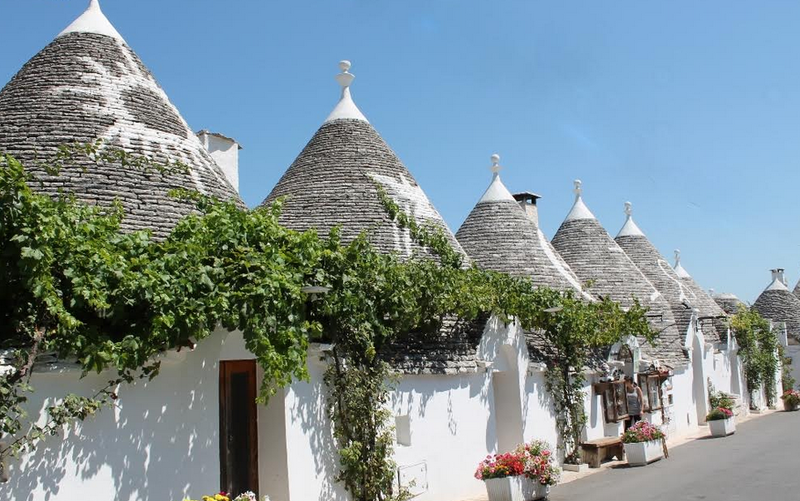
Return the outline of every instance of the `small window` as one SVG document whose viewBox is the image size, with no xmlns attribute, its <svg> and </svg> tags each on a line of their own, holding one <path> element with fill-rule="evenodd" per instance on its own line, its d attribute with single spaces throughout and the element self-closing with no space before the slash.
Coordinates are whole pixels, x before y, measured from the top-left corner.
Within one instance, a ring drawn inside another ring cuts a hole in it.
<svg viewBox="0 0 800 501">
<path fill-rule="evenodd" d="M 618 422 L 625 419 L 629 416 L 627 405 L 624 382 L 621 380 L 616 382 L 600 383 L 595 386 L 595 390 L 603 396 L 603 403 L 605 418 L 607 423 Z"/>
<path fill-rule="evenodd" d="M 664 377 L 658 374 L 638 374 L 638 383 L 642 391 L 644 402 L 644 410 L 647 412 L 653 412 L 662 409 L 663 405 L 662 385 Z"/>
<path fill-rule="evenodd" d="M 407 446 L 411 446 L 411 440 L 410 419 L 409 415 L 400 415 L 395 417 L 395 421 L 396 441 L 398 445 Z"/>
</svg>

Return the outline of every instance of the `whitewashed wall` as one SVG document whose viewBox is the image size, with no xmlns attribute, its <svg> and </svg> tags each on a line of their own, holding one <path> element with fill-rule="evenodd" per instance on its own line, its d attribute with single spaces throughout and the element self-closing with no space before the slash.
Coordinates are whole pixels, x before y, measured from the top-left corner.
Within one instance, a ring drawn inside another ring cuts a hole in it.
<svg viewBox="0 0 800 501">
<path fill-rule="evenodd" d="M 792 358 L 791 370 L 791 374 L 793 378 L 797 381 L 796 386 L 800 381 L 800 345 L 793 344 L 786 347 L 785 350 L 785 356 Z"/>
<path fill-rule="evenodd" d="M 242 359 L 253 358 L 244 349 L 241 334 L 219 332 L 200 344 L 196 350 L 164 359 L 160 376 L 151 381 L 120 387 L 117 408 L 103 410 L 95 417 L 70 429 L 66 436 L 49 438 L 32 454 L 13 464 L 10 483 L 0 485 L 0 499 L 56 501 L 73 501 L 78 499 L 155 500 L 179 500 L 188 495 L 197 496 L 219 490 L 218 405 L 218 360 L 223 359 Z M 47 395 L 63 395 L 70 392 L 86 395 L 103 386 L 112 375 L 91 375 L 81 380 L 76 370 L 35 374 L 32 383 L 37 390 L 31 397 L 29 413 L 39 415 L 48 402 Z"/>
<path fill-rule="evenodd" d="M 400 383 L 394 396 L 392 407 L 396 415 L 409 418 L 410 440 L 407 445 L 396 444 L 395 459 L 400 468 L 407 469 L 411 478 L 415 478 L 414 472 L 424 468 L 428 473 L 418 478 L 413 491 L 422 493 L 417 499 L 423 501 L 468 499 L 485 493 L 484 484 L 473 477 L 477 465 L 486 455 L 495 451 L 497 446 L 495 423 L 492 415 L 493 399 L 491 372 L 454 376 L 406 376 Z"/>
</svg>

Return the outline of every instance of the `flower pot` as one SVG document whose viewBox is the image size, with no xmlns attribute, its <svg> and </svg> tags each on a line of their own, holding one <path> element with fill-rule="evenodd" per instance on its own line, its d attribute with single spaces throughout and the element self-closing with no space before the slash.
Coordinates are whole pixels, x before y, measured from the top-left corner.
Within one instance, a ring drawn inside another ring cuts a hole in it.
<svg viewBox="0 0 800 501">
<path fill-rule="evenodd" d="M 522 476 L 510 477 L 484 480 L 486 487 L 489 501 L 529 501 L 542 499 L 546 498 L 549 493 L 550 485 L 543 485 L 538 482 Z"/>
<path fill-rule="evenodd" d="M 800 410 L 800 404 L 796 403 L 794 404 L 790 404 L 784 400 L 784 410 L 787 411 L 795 411 Z"/>
<path fill-rule="evenodd" d="M 712 420 L 707 422 L 709 426 L 711 433 L 712 437 L 722 437 L 733 434 L 735 431 L 735 421 L 733 417 L 730 418 L 717 420 Z"/>
<path fill-rule="evenodd" d="M 644 466 L 663 457 L 663 448 L 661 440 L 654 440 L 654 441 L 634 443 L 625 443 L 624 448 L 627 461 L 630 466 Z"/>
<path fill-rule="evenodd" d="M 565 471 L 583 473 L 589 470 L 589 463 L 575 464 L 564 463 L 561 468 Z"/>
</svg>

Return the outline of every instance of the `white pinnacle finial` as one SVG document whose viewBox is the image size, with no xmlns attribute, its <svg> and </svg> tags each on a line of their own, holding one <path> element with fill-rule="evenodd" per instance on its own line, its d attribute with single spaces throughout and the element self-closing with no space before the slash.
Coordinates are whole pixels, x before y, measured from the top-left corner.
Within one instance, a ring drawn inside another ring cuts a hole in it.
<svg viewBox="0 0 800 501">
<path fill-rule="evenodd" d="M 98 0 L 90 0 L 89 5 L 82 15 L 76 19 L 65 29 L 57 36 L 60 37 L 72 33 L 92 33 L 104 35 L 114 38 L 124 43 L 124 40 L 102 12 Z"/>
<path fill-rule="evenodd" d="M 493 174 L 492 180 L 489 186 L 480 199 L 478 203 L 506 201 L 516 202 L 514 198 L 502 182 L 500 178 L 499 173 L 502 167 L 499 165 L 500 157 L 498 154 L 493 154 L 491 157 L 492 166 L 490 168 Z"/>
<path fill-rule="evenodd" d="M 351 62 L 347 60 L 343 60 L 339 62 L 339 66 L 341 73 L 337 74 L 335 78 L 342 88 L 348 88 L 352 83 L 355 77 L 349 70 L 351 67 Z"/>
<path fill-rule="evenodd" d="M 626 220 L 617 237 L 632 236 L 644 236 L 644 234 L 636 224 L 632 217 L 632 202 L 624 202 L 624 212 L 626 215 Z"/>
<path fill-rule="evenodd" d="M 681 263 L 681 252 L 679 249 L 675 249 L 674 253 L 675 257 L 675 264 L 673 268 L 678 277 L 683 278 L 692 278 L 688 273 L 683 267 Z"/>
<path fill-rule="evenodd" d="M 334 76 L 342 89 L 341 97 L 339 102 L 325 121 L 328 122 L 339 119 L 353 119 L 368 122 L 365 117 L 358 108 L 353 101 L 350 92 L 350 87 L 355 77 L 349 70 L 352 63 L 348 60 L 343 60 L 339 62 L 339 67 L 342 72 Z"/>
<path fill-rule="evenodd" d="M 582 199 L 582 184 L 581 180 L 577 179 L 573 183 L 574 185 L 575 201 L 572 208 L 565 219 L 565 222 L 580 219 L 595 219 L 595 217 L 584 203 Z"/>
<path fill-rule="evenodd" d="M 491 168 L 490 168 L 493 174 L 497 175 L 500 171 L 502 168 L 499 164 L 500 159 L 499 155 L 495 153 L 491 157 L 492 164 Z"/>
</svg>

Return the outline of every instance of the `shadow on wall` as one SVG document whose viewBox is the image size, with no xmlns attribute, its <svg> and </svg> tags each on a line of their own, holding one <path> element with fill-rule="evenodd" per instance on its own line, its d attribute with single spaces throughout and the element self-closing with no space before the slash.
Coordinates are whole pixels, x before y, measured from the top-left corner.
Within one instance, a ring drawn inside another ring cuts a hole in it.
<svg viewBox="0 0 800 501">
<path fill-rule="evenodd" d="M 191 364 L 198 370 L 190 371 L 187 363 L 163 367 L 160 375 L 151 382 L 141 382 L 121 389 L 117 407 L 113 409 L 103 409 L 97 416 L 67 430 L 64 436 L 50 437 L 40 444 L 34 453 L 23 457 L 21 461 L 13 466 L 11 482 L 0 487 L 0 498 L 31 501 L 42 500 L 107 499 L 110 493 L 116 493 L 115 499 L 125 501 L 133 499 L 180 500 L 187 495 L 200 496 L 200 491 L 188 493 L 188 486 L 214 493 L 219 487 L 217 424 L 218 420 L 217 389 L 216 370 L 201 370 L 207 359 L 201 363 Z M 105 384 L 107 377 L 94 375 L 79 380 L 76 372 L 35 375 L 33 383 L 37 390 L 30 402 L 30 415 L 42 414 L 47 403 L 46 395 L 63 395 L 69 392 L 87 394 Z"/>
<path fill-rule="evenodd" d="M 326 405 L 327 390 L 323 380 L 325 366 L 316 355 L 309 354 L 308 362 L 311 382 L 296 382 L 292 384 L 287 395 L 288 414 L 287 433 L 291 434 L 295 425 L 299 423 L 302 437 L 287 435 L 287 444 L 289 460 L 289 470 L 297 475 L 293 478 L 305 485 L 305 492 L 314 492 L 309 487 L 309 479 L 311 472 L 293 469 L 291 465 L 300 465 L 301 469 L 313 461 L 314 469 L 312 478 L 321 483 L 318 487 L 318 501 L 343 500 L 347 499 L 344 486 L 331 480 L 338 474 L 338 448 L 333 435 L 332 422 L 328 419 Z M 307 453 L 312 456 L 312 460 L 308 461 L 296 455 Z M 290 484 L 290 492 L 299 492 L 295 484 Z M 292 495 L 299 499 L 305 499 L 302 495 Z"/>
</svg>

